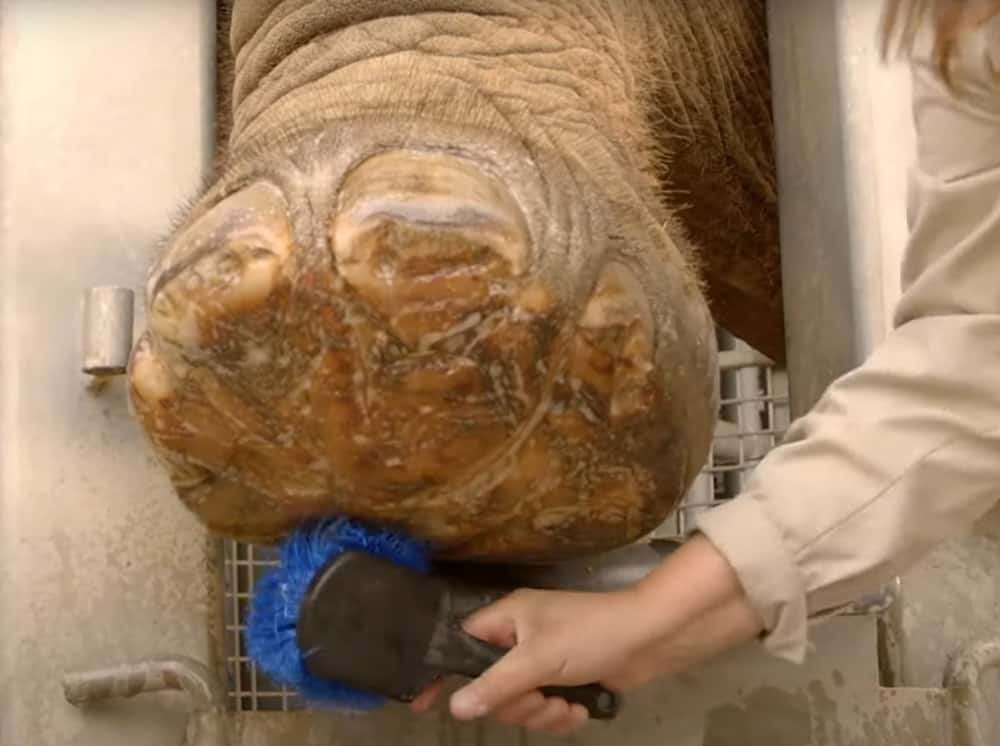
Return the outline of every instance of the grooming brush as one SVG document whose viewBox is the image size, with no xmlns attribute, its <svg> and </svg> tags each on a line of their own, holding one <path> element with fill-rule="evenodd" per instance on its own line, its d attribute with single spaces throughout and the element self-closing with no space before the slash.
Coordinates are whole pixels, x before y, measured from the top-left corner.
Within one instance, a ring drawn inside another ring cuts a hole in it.
<svg viewBox="0 0 1000 746">
<path fill-rule="evenodd" d="M 259 668 L 275 681 L 298 691 L 306 700 L 320 706 L 359 711 L 376 709 L 387 699 L 408 703 L 444 674 L 477 677 L 509 651 L 466 634 L 461 625 L 463 618 L 503 597 L 508 591 L 451 580 L 432 575 L 428 547 L 398 533 L 372 528 L 348 519 L 332 519 L 300 527 L 281 547 L 281 563 L 257 583 L 246 629 L 247 649 Z M 595 684 L 572 687 L 542 687 L 542 693 L 584 706 L 593 719 L 614 719 L 620 703 L 616 693 Z"/>
</svg>

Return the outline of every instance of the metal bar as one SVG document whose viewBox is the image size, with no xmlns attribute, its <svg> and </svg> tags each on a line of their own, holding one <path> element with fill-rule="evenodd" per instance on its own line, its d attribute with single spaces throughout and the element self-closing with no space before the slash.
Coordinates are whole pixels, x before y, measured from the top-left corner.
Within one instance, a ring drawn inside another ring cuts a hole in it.
<svg viewBox="0 0 1000 746">
<path fill-rule="evenodd" d="M 232 654 L 229 658 L 231 674 L 235 696 L 235 709 L 238 713 L 243 710 L 243 683 L 242 668 L 241 627 L 239 596 L 242 590 L 239 576 L 240 568 L 239 544 L 233 543 L 231 547 L 232 564 L 230 565 L 231 609 L 232 618 L 236 631 L 232 639 Z"/>
<path fill-rule="evenodd" d="M 733 350 L 723 350 L 718 353 L 718 364 L 720 371 L 725 371 L 751 367 L 774 368 L 775 364 L 770 358 L 743 344 L 740 348 Z"/>
<path fill-rule="evenodd" d="M 133 342 L 134 293 L 130 288 L 106 286 L 90 288 L 84 293 L 83 339 L 83 371 L 89 375 L 100 376 L 120 375 L 125 373 Z"/>
<path fill-rule="evenodd" d="M 182 656 L 175 656 L 144 661 L 103 669 L 67 673 L 63 679 L 64 694 L 68 702 L 76 706 L 104 701 L 109 699 L 126 698 L 145 693 L 173 690 L 188 693 L 194 710 L 205 711 L 224 709 L 224 690 L 207 667 L 192 659 Z"/>
<path fill-rule="evenodd" d="M 943 678 L 943 686 L 951 693 L 953 746 L 985 746 L 997 743 L 997 714 L 1000 710 L 997 703 L 990 703 L 981 688 L 982 674 L 988 670 L 1000 668 L 1000 639 L 972 642 L 949 659 Z"/>
<path fill-rule="evenodd" d="M 230 742 L 225 703 L 225 692 L 210 669 L 197 661 L 184 656 L 174 656 L 143 661 L 102 669 L 66 673 L 63 678 L 64 696 L 69 703 L 78 707 L 114 699 L 134 697 L 141 694 L 168 691 L 184 691 L 189 697 L 192 708 L 186 728 L 185 745 L 190 746 L 227 746 Z"/>
<path fill-rule="evenodd" d="M 255 661 L 246 652 L 246 658 L 249 665 L 251 708 L 254 711 L 259 710 L 258 687 L 258 674 Z M 247 605 L 249 606 L 249 598 L 252 594 L 252 588 L 256 572 L 255 563 L 255 551 L 253 545 L 247 545 L 247 587 L 242 589 L 247 595 Z M 241 657 L 244 652 L 241 649 Z"/>
<path fill-rule="evenodd" d="M 778 184 L 782 273 L 791 413 L 796 418 L 809 409 L 833 380 L 859 363 L 850 246 L 850 230 L 844 157 L 844 119 L 838 63 L 837 4 L 836 0 L 772 0 L 768 4 L 768 25 Z"/>
<path fill-rule="evenodd" d="M 515 589 L 521 587 L 583 591 L 612 591 L 628 587 L 639 581 L 657 568 L 667 556 L 681 546 L 680 540 L 654 540 L 633 544 L 596 557 L 557 563 L 533 565 L 484 564 L 459 562 L 441 563 L 440 570 L 445 576 L 455 579 L 480 583 L 493 587 Z"/>
<path fill-rule="evenodd" d="M 838 377 L 859 365 L 870 350 L 884 319 L 881 272 L 885 224 L 892 221 L 868 204 L 881 197 L 878 178 L 871 168 L 874 145 L 873 125 L 868 121 L 873 84 L 865 65 L 871 55 L 878 9 L 866 0 L 809 0 L 771 0 L 768 4 L 769 41 L 779 197 L 779 214 L 789 387 L 789 416 L 793 419 L 804 415 Z M 889 640 L 901 637 L 895 610 L 900 594 L 899 577 L 879 592 L 833 612 L 840 614 L 874 614 L 880 618 L 880 649 L 885 653 Z M 883 660 L 881 670 L 892 664 Z"/>
</svg>

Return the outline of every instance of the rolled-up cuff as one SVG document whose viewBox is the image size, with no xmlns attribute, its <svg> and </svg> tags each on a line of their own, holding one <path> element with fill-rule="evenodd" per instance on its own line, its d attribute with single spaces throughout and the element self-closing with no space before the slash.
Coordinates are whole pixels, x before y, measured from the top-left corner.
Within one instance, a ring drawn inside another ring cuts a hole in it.
<svg viewBox="0 0 1000 746">
<path fill-rule="evenodd" d="M 751 604 L 762 618 L 766 632 L 763 642 L 766 649 L 775 656 L 797 663 L 804 662 L 808 648 L 808 624 L 805 582 L 792 553 L 784 542 L 780 530 L 766 515 L 760 502 L 751 495 L 745 494 L 698 516 L 697 528 L 726 558 L 734 569 Z"/>
</svg>

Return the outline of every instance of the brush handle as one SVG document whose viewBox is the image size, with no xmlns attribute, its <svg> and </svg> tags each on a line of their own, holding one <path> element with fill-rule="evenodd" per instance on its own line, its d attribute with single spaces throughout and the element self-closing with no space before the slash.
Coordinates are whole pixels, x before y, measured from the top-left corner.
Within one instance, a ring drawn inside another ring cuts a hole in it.
<svg viewBox="0 0 1000 746">
<path fill-rule="evenodd" d="M 505 648 L 493 645 L 470 635 L 456 625 L 452 628 L 454 645 L 448 645 L 447 668 L 449 672 L 475 678 L 491 667 L 510 651 Z M 608 720 L 614 719 L 620 709 L 620 698 L 616 693 L 596 683 L 576 686 L 541 686 L 540 691 L 547 697 L 559 697 L 571 704 L 579 704 L 586 708 L 591 719 Z"/>
<path fill-rule="evenodd" d="M 429 648 L 427 662 L 441 670 L 475 679 L 502 658 L 510 651 L 467 634 L 462 627 L 462 622 L 466 617 L 506 596 L 510 592 L 452 581 L 443 589 L 441 616 L 448 621 L 439 628 L 438 635 Z M 616 716 L 620 706 L 619 695 L 597 683 L 578 686 L 549 686 L 540 688 L 546 697 L 559 697 L 570 703 L 584 706 L 592 719 L 609 720 Z"/>
<path fill-rule="evenodd" d="M 441 622 L 427 652 L 425 662 L 443 672 L 476 678 L 494 665 L 508 653 L 509 649 L 494 645 L 468 634 L 462 627 L 463 620 L 483 608 L 492 605 L 510 593 L 510 589 L 503 590 L 466 582 L 454 578 L 446 580 L 442 578 L 437 581 L 441 583 Z M 571 704 L 579 704 L 586 708 L 590 718 L 597 720 L 613 720 L 621 706 L 620 695 L 596 683 L 576 686 L 548 686 L 539 688 L 545 697 L 559 697 Z"/>
<path fill-rule="evenodd" d="M 580 704 L 586 708 L 591 719 L 600 720 L 613 720 L 618 714 L 620 707 L 620 698 L 617 693 L 598 684 L 590 684 L 573 687 L 563 686 L 547 686 L 541 688 L 541 692 L 547 697 L 559 697 L 571 704 Z"/>
</svg>

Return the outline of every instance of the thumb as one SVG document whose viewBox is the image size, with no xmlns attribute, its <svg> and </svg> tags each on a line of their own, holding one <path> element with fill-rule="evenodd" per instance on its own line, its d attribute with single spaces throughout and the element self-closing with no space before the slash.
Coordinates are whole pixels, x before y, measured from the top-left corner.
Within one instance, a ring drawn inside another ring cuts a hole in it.
<svg viewBox="0 0 1000 746">
<path fill-rule="evenodd" d="M 519 644 L 479 677 L 453 694 L 450 701 L 452 716 L 459 720 L 472 720 L 489 714 L 510 701 L 547 683 L 553 674 L 551 667 L 539 661 L 542 657 L 533 652 L 524 644 Z"/>
<path fill-rule="evenodd" d="M 509 599 L 505 599 L 492 605 L 479 610 L 465 619 L 462 623 L 462 627 L 466 633 L 479 639 L 501 647 L 513 648 L 517 641 L 517 632 L 515 618 L 516 609 L 509 608 Z"/>
</svg>

